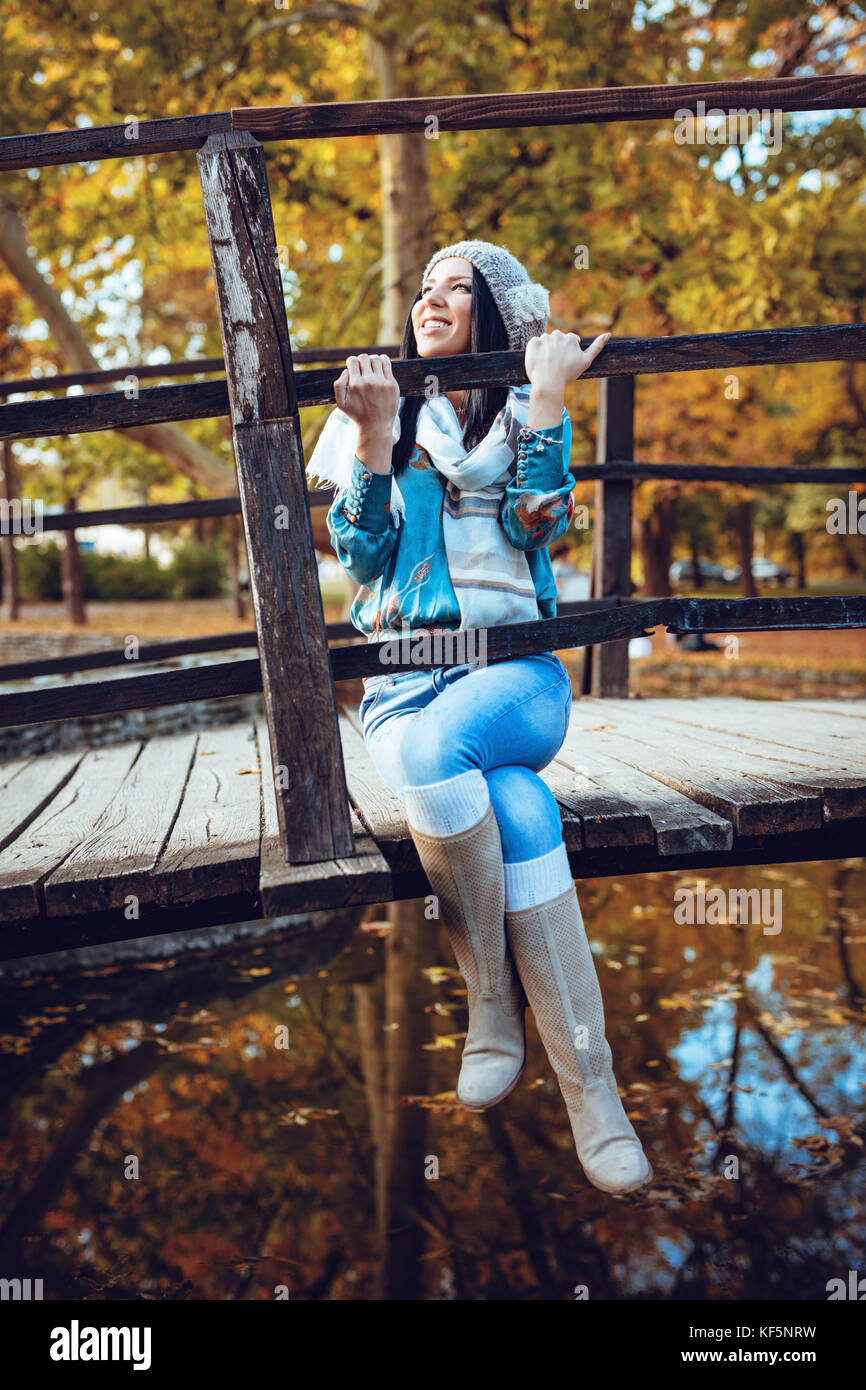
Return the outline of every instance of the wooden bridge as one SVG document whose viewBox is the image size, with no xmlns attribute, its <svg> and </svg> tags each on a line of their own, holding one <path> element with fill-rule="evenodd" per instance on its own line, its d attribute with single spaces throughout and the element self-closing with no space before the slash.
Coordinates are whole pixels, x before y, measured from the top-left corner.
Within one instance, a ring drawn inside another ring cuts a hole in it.
<svg viewBox="0 0 866 1390">
<path fill-rule="evenodd" d="M 428 891 L 402 805 L 369 761 L 356 710 L 341 709 L 339 724 L 355 853 L 318 864 L 288 865 L 282 855 L 266 721 L 238 722 L 209 730 L 66 752 L 0 765 L 0 932 L 6 957 L 214 923 L 417 897 Z M 582 698 L 574 701 L 570 731 L 557 757 L 541 774 L 558 800 L 574 877 L 834 858 L 861 853 L 866 843 L 866 701 L 632 700 Z"/>
<path fill-rule="evenodd" d="M 295 359 L 342 361 L 352 348 L 293 355 L 284 309 L 263 145 L 268 140 L 422 131 L 432 109 L 442 130 L 671 118 L 684 108 L 744 105 L 798 111 L 866 106 L 866 77 L 849 76 L 260 108 L 141 123 L 134 155 L 197 148 L 224 352 L 221 361 L 178 364 L 187 374 L 224 367 L 225 379 L 148 387 L 133 394 L 92 389 L 136 369 L 4 384 L 0 395 L 87 381 L 87 395 L 0 405 L 0 438 L 9 441 L 220 415 L 230 415 L 240 496 L 166 507 L 45 517 L 45 526 L 74 536 L 75 526 L 242 512 L 256 622 L 254 632 L 143 646 L 136 659 L 151 671 L 132 674 L 120 648 L 0 668 L 0 682 L 104 668 L 107 678 L 0 694 L 0 726 L 9 727 L 263 691 L 265 717 L 212 730 L 26 758 L 0 765 L 0 955 L 12 956 L 249 917 L 418 896 L 427 889 L 399 802 L 382 783 L 367 755 L 353 705 L 338 699 L 335 685 L 382 670 L 382 643 L 341 645 L 355 630 L 324 622 L 309 509 L 331 500 L 306 488 L 298 412 L 305 405 L 333 403 L 334 366 L 295 371 Z M 866 481 L 866 470 L 647 464 L 634 459 L 633 397 L 636 374 L 866 358 L 866 324 L 647 339 L 613 339 L 584 376 L 599 378 L 599 444 L 595 466 L 571 466 L 579 480 L 596 479 L 592 599 L 539 622 L 500 627 L 487 633 L 487 659 L 549 649 L 586 648 L 584 683 L 565 746 L 543 775 L 558 798 L 574 876 L 839 857 L 862 851 L 866 821 L 866 703 L 628 700 L 628 640 L 662 623 L 670 632 L 734 632 L 866 626 L 865 598 L 634 599 L 630 584 L 632 489 L 650 476 L 737 483 Z M 0 170 L 132 156 L 123 125 L 0 139 Z M 437 357 L 440 390 L 526 382 L 522 352 Z M 169 657 L 242 647 L 257 648 L 251 656 L 180 670 L 157 669 Z M 393 370 L 403 395 L 424 393 L 429 361 L 396 359 Z M 389 666 L 397 671 L 432 664 L 415 660 Z"/>
</svg>

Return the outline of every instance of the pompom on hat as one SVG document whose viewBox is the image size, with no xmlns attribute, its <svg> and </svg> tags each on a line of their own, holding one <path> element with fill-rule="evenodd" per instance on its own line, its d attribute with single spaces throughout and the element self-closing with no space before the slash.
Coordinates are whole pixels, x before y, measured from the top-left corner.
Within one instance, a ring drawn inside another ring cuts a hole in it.
<svg viewBox="0 0 866 1390">
<path fill-rule="evenodd" d="M 522 263 L 504 247 L 480 240 L 464 240 L 442 248 L 433 255 L 425 268 L 422 286 L 435 262 L 448 257 L 460 257 L 469 261 L 483 276 L 502 318 L 508 337 L 509 350 L 522 350 L 531 338 L 545 333 L 549 314 L 549 291 L 541 284 L 533 281 Z"/>
</svg>

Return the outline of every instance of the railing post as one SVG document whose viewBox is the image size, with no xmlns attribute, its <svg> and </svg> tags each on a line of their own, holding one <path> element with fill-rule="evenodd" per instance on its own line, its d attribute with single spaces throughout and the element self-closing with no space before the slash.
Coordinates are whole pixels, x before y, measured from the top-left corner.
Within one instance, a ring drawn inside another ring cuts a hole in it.
<svg viewBox="0 0 866 1390">
<path fill-rule="evenodd" d="M 280 834 L 287 862 L 308 863 L 354 855 L 354 842 L 307 495 L 295 380 L 263 148 L 248 132 L 212 135 L 199 151 L 198 158 L 228 383 L 234 447 L 250 571 L 250 590 L 257 629 Z"/>
<path fill-rule="evenodd" d="M 628 597 L 631 592 L 632 520 L 632 480 L 599 479 L 595 488 L 590 597 L 599 598 L 615 595 Z M 634 376 L 599 378 L 598 429 L 596 463 L 603 463 L 613 459 L 632 460 L 634 453 Z M 629 689 L 628 639 L 586 649 L 583 692 L 595 696 L 626 697 Z"/>
</svg>

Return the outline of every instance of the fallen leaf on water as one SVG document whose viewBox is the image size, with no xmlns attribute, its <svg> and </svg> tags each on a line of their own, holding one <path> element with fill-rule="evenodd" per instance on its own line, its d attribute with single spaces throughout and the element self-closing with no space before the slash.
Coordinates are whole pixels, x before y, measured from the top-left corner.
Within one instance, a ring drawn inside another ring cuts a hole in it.
<svg viewBox="0 0 866 1390">
<path fill-rule="evenodd" d="M 825 1011 L 823 1016 L 826 1021 L 836 1024 L 845 1024 L 850 1020 L 837 1008 L 830 1008 Z"/>
<path fill-rule="evenodd" d="M 447 1050 L 456 1048 L 458 1041 L 465 1040 L 466 1035 L 464 1032 L 451 1035 L 437 1035 L 432 1043 L 424 1044 L 422 1050 Z"/>
<path fill-rule="evenodd" d="M 382 937 L 388 934 L 391 929 L 391 924 L 387 921 L 379 920 L 362 923 L 360 930 L 364 933 Z"/>
<path fill-rule="evenodd" d="M 422 969 L 421 974 L 427 978 L 433 984 L 441 983 L 459 973 L 451 968 L 441 967 L 436 966 Z"/>
<path fill-rule="evenodd" d="M 677 994 L 671 997 L 664 997 L 659 1000 L 660 1007 L 670 1010 L 680 1008 L 689 1009 L 694 1006 L 694 1002 L 689 996 L 682 994 Z"/>
</svg>

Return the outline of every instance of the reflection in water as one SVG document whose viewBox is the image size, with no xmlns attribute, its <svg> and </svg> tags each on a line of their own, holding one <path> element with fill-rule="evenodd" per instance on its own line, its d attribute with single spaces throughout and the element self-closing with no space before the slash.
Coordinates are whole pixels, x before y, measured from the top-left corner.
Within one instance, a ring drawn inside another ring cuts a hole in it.
<svg viewBox="0 0 866 1390">
<path fill-rule="evenodd" d="M 276 929 L 268 938 L 17 978 L 3 980 L 2 1276 L 43 1277 L 46 1297 L 248 1299 L 365 1299 L 573 1299 L 584 1286 L 589 1298 L 825 1299 L 825 1283 L 863 1265 L 866 1108 L 864 860 L 836 863 L 662 874 L 579 883 L 579 895 L 600 976 L 617 1076 L 657 1176 L 648 1196 L 611 1198 L 588 1185 L 577 1163 L 563 1102 L 529 1016 L 530 1059 L 518 1089 L 495 1110 L 476 1115 L 457 1107 L 453 1096 L 465 1023 L 464 992 L 441 924 L 424 919 L 424 901 L 308 919 L 305 934 Z M 756 923 L 687 926 L 674 922 L 674 891 L 699 879 L 721 887 L 782 889 L 783 929 L 773 936 Z"/>
</svg>

